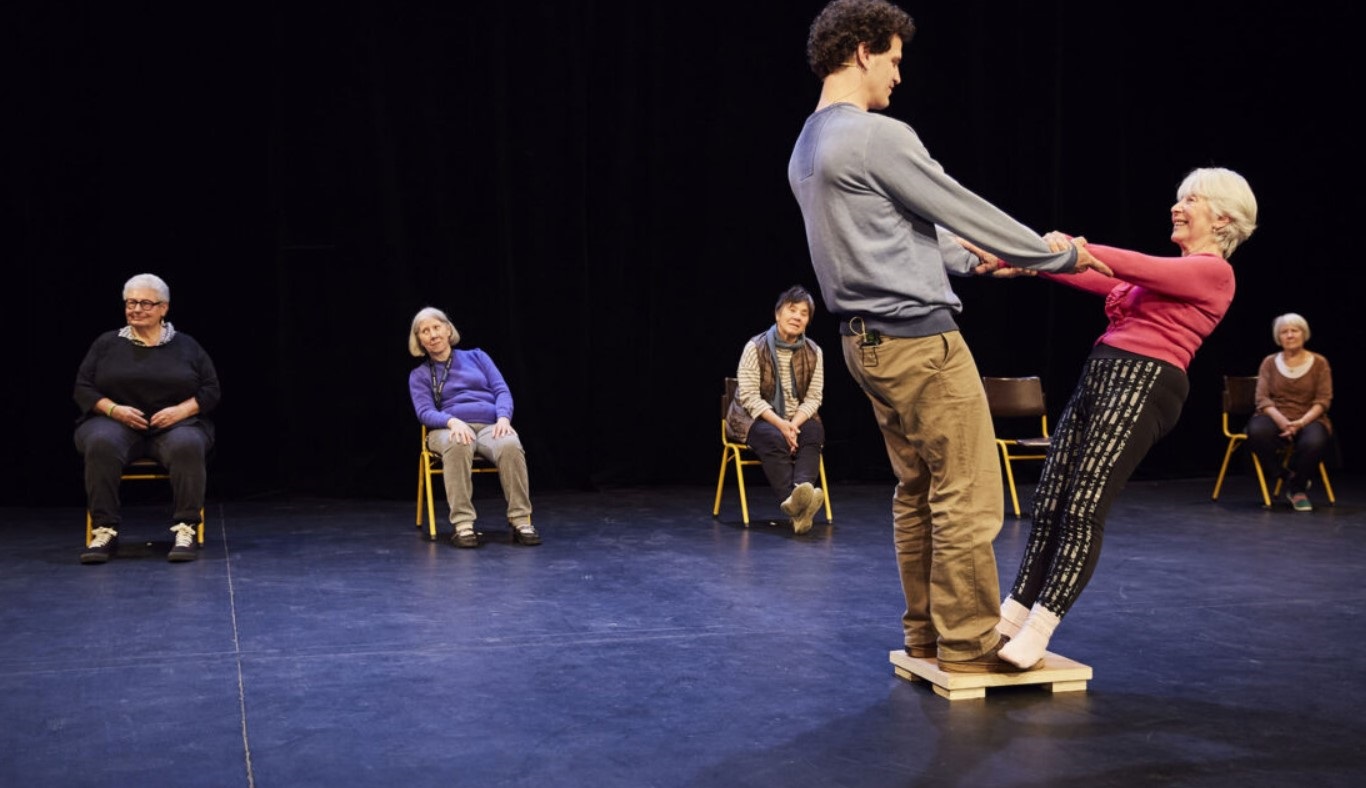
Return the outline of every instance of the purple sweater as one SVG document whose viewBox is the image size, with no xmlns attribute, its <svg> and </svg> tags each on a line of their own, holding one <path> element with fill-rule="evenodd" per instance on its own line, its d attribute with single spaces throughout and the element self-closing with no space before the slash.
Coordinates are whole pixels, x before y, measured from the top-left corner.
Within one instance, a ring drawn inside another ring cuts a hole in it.
<svg viewBox="0 0 1366 788">
<path fill-rule="evenodd" d="M 511 420 L 513 412 L 513 399 L 503 377 L 490 357 L 480 349 L 452 350 L 450 372 L 447 378 L 444 363 L 423 362 L 411 372 L 409 381 L 410 393 L 417 417 L 422 424 L 433 429 L 444 429 L 452 417 L 467 423 L 491 424 L 504 417 Z M 440 403 L 435 403 L 432 381 L 433 369 L 438 382 L 444 379 Z"/>
</svg>

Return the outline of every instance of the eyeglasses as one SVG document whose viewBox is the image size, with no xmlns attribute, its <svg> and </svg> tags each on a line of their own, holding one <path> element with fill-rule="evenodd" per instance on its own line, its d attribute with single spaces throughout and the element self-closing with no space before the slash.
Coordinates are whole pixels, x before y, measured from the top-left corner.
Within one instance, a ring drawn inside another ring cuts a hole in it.
<svg viewBox="0 0 1366 788">
<path fill-rule="evenodd" d="M 166 303 L 163 301 L 140 300 L 134 299 L 128 299 L 124 302 L 126 308 L 130 310 L 137 309 L 145 311 Z"/>
</svg>

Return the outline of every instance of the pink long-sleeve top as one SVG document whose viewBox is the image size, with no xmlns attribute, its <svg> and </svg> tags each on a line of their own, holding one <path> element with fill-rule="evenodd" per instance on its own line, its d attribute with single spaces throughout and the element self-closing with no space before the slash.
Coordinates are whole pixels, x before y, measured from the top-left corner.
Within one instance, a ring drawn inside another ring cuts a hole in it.
<svg viewBox="0 0 1366 788">
<path fill-rule="evenodd" d="M 1113 279 L 1090 269 L 1078 274 L 1039 273 L 1042 277 L 1105 297 L 1105 311 L 1110 324 L 1096 342 L 1167 362 L 1186 370 L 1197 349 L 1222 319 L 1231 304 L 1236 289 L 1232 266 L 1220 256 L 1205 253 L 1179 257 L 1157 257 L 1117 248 L 1091 244 L 1086 248 L 1115 272 Z"/>
</svg>

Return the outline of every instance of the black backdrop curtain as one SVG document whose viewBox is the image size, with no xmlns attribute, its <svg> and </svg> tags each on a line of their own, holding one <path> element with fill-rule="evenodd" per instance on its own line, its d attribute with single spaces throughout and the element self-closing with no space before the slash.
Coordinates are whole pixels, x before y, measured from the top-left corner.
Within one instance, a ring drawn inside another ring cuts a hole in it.
<svg viewBox="0 0 1366 788">
<path fill-rule="evenodd" d="M 408 322 L 426 304 L 448 310 L 469 346 L 488 350 L 510 382 L 537 489 L 710 482 L 716 470 L 718 398 L 746 338 L 769 325 L 774 296 L 793 282 L 814 288 L 799 215 L 784 178 L 789 149 L 820 88 L 804 61 L 805 30 L 822 2 L 662 4 L 577 1 L 487 5 L 362 3 L 255 8 L 29 2 L 9 11 L 13 139 L 6 152 L 13 231 L 4 242 L 10 275 L 11 355 L 3 409 L 11 416 L 3 497 L 8 504 L 81 504 L 80 464 L 71 443 L 71 379 L 92 338 L 122 323 L 119 287 L 143 270 L 166 277 L 173 294 L 170 319 L 210 350 L 225 389 L 210 491 L 224 497 L 288 493 L 397 497 L 412 495 L 417 429 L 406 390 Z M 889 114 L 911 122 L 948 172 L 1037 230 L 1058 229 L 1155 254 L 1171 254 L 1169 211 L 1179 179 L 1193 166 L 1224 165 L 1246 174 L 1261 202 L 1261 229 L 1233 258 L 1240 286 L 1232 311 L 1191 365 L 1192 393 L 1180 425 L 1139 470 L 1146 476 L 1213 475 L 1220 457 L 1219 375 L 1250 374 L 1272 346 L 1270 319 L 1289 310 L 1308 317 L 1312 346 L 1336 363 L 1337 421 L 1350 460 L 1363 331 L 1343 285 L 1359 281 L 1343 230 L 1359 215 L 1357 134 L 1349 117 L 1360 86 L 1351 36 L 1364 14 L 1349 2 L 1280 4 L 998 3 L 906 4 L 918 25 Z M 1056 416 L 1104 319 L 1097 299 L 1039 281 L 961 280 L 962 326 L 984 375 L 1042 374 Z M 833 320 L 819 308 L 810 335 L 827 350 L 827 464 L 834 479 L 886 480 L 890 471 L 867 405 L 841 367 Z"/>
</svg>

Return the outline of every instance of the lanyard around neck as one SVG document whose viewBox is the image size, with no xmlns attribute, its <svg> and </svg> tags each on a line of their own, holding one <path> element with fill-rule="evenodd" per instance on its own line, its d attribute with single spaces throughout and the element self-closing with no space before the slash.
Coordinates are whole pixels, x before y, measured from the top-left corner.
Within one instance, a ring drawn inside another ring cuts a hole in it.
<svg viewBox="0 0 1366 788">
<path fill-rule="evenodd" d="M 431 375 L 431 385 L 434 401 L 434 407 L 439 410 L 442 406 L 442 392 L 449 377 L 454 355 L 453 349 L 444 364 L 444 373 L 438 382 L 436 368 L 436 364 L 429 359 L 429 367 Z"/>
</svg>

